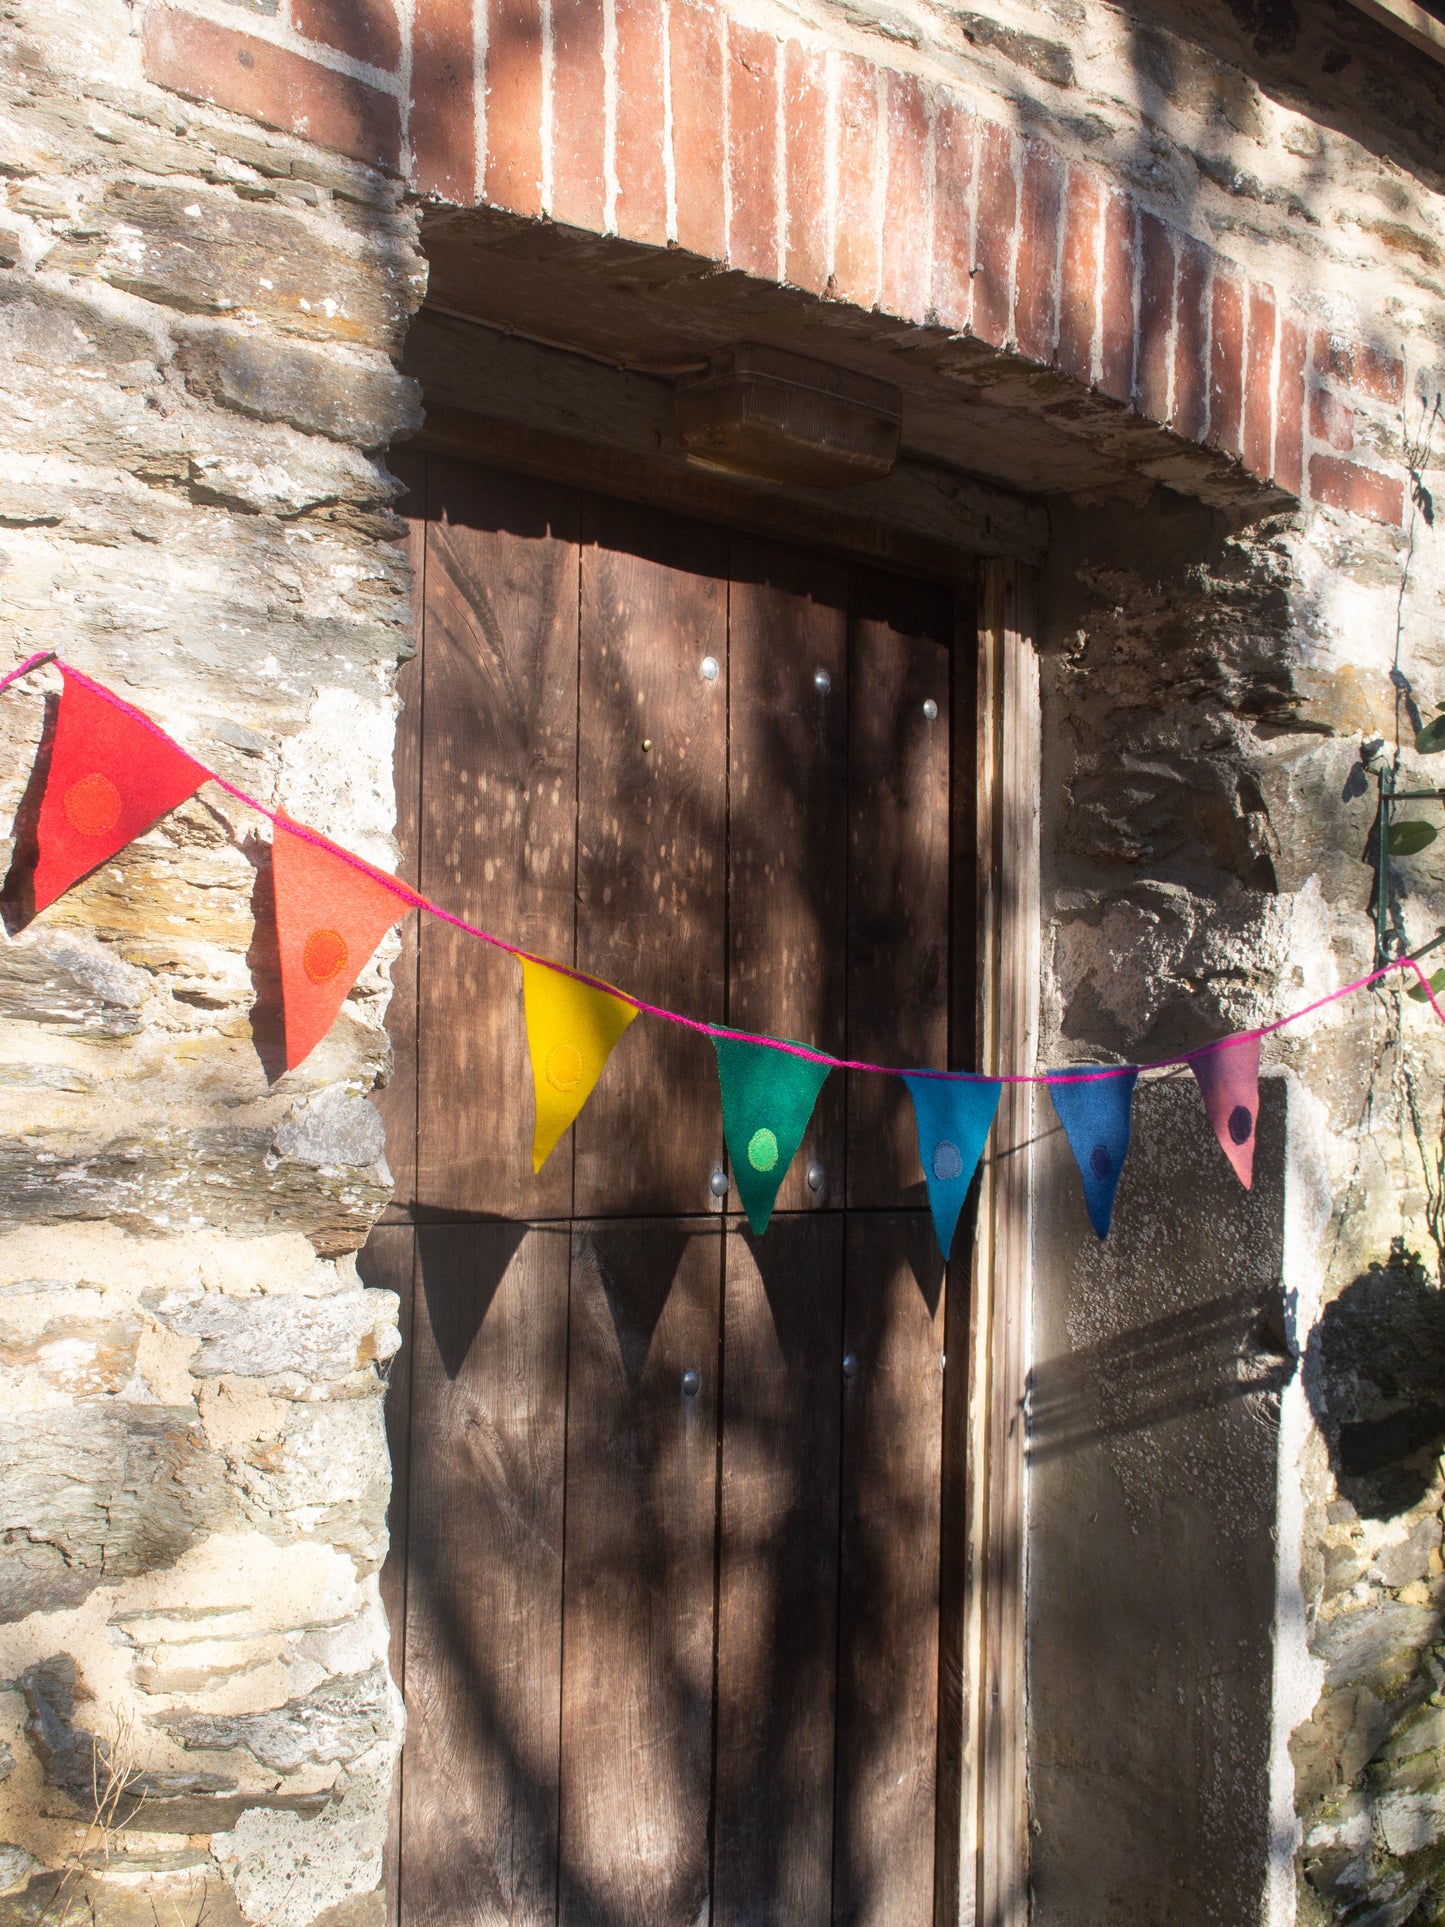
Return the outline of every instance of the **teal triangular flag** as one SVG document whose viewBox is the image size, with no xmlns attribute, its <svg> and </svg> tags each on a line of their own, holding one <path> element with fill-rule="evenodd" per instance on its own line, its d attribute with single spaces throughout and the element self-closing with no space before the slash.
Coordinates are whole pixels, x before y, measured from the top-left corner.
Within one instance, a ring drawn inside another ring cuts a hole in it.
<svg viewBox="0 0 1445 1927">
<path fill-rule="evenodd" d="M 957 1222 L 1000 1101 L 1001 1083 L 994 1080 L 952 1080 L 915 1074 L 903 1074 L 915 1109 L 919 1148 L 937 1238 L 945 1261 L 949 1257 Z"/>
<path fill-rule="evenodd" d="M 1108 1236 L 1114 1199 L 1130 1140 L 1132 1099 L 1138 1072 L 1133 1068 L 1105 1077 L 1087 1075 L 1101 1067 L 1073 1066 L 1070 1075 L 1085 1081 L 1048 1082 L 1051 1100 L 1067 1135 L 1082 1177 L 1086 1204 L 1091 1223 L 1101 1241 Z"/>
<path fill-rule="evenodd" d="M 830 1067 L 776 1048 L 715 1032 L 713 1038 L 717 1056 L 725 1138 L 730 1164 L 751 1228 L 759 1236 L 767 1226 L 779 1187 L 799 1147 Z"/>
</svg>

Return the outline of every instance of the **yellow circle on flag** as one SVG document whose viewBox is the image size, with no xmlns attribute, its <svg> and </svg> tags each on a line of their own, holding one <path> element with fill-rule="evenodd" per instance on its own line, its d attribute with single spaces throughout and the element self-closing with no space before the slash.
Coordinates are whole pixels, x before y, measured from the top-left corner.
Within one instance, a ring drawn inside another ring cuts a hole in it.
<svg viewBox="0 0 1445 1927">
<path fill-rule="evenodd" d="M 749 1164 L 759 1172 L 771 1171 L 778 1163 L 779 1149 L 776 1137 L 770 1129 L 763 1127 L 756 1130 L 748 1142 L 747 1153 Z"/>
<path fill-rule="evenodd" d="M 558 1044 L 549 1052 L 546 1064 L 547 1079 L 557 1090 L 565 1092 L 576 1086 L 583 1074 L 583 1060 L 578 1050 L 570 1044 Z"/>
</svg>

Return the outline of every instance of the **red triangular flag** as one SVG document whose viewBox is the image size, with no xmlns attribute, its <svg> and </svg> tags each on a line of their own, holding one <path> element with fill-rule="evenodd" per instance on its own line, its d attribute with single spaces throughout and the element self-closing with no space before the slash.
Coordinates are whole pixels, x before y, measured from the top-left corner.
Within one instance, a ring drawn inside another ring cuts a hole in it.
<svg viewBox="0 0 1445 1927">
<path fill-rule="evenodd" d="M 1256 1127 L 1259 1105 L 1258 1078 L 1262 1041 L 1256 1036 L 1228 1042 L 1190 1059 L 1207 1113 L 1227 1158 L 1246 1189 L 1251 1188 Z"/>
<path fill-rule="evenodd" d="M 273 841 L 273 882 L 283 998 L 287 1069 L 296 1067 L 328 1032 L 348 992 L 388 928 L 404 914 L 408 902 L 376 874 L 331 848 L 290 831 L 278 820 Z"/>
<path fill-rule="evenodd" d="M 86 681 L 62 670 L 64 680 L 45 791 L 36 829 L 38 852 L 32 880 L 34 909 L 37 913 L 193 794 L 210 774 L 157 729 L 92 688 Z"/>
</svg>

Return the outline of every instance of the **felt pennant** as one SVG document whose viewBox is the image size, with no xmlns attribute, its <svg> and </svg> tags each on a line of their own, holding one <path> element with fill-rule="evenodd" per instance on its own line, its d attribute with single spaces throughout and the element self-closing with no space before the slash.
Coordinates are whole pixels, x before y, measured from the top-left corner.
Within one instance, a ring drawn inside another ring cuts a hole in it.
<svg viewBox="0 0 1445 1927">
<path fill-rule="evenodd" d="M 714 1033 L 721 1094 L 725 1140 L 733 1173 L 751 1229 L 759 1236 L 766 1229 L 780 1185 L 801 1143 L 830 1066 L 725 1033 Z"/>
<path fill-rule="evenodd" d="M 36 828 L 38 852 L 32 879 L 34 909 L 38 912 L 193 794 L 208 777 L 208 772 L 162 734 L 64 670 L 64 678 L 47 779 Z"/>
<path fill-rule="evenodd" d="M 915 1111 L 919 1148 L 936 1233 L 943 1257 L 948 1260 L 958 1219 L 1000 1102 L 1001 1083 L 994 1080 L 949 1081 L 935 1077 L 903 1074 Z"/>
<path fill-rule="evenodd" d="M 1243 1038 L 1190 1059 L 1190 1065 L 1199 1086 L 1204 1106 L 1223 1151 L 1246 1190 L 1251 1188 L 1259 1101 L 1258 1080 L 1262 1041 L 1257 1036 Z"/>
<path fill-rule="evenodd" d="M 610 1054 L 638 1013 L 634 1006 L 610 992 L 579 981 L 544 964 L 523 957 L 524 1004 L 535 1095 L 533 1169 L 539 1171 L 562 1134 L 570 1127 L 594 1089 Z"/>
<path fill-rule="evenodd" d="M 1079 1166 L 1089 1218 L 1101 1241 L 1108 1237 L 1115 1195 L 1130 1142 L 1132 1099 L 1138 1071 L 1132 1068 L 1115 1075 L 1090 1077 L 1085 1074 L 1098 1067 L 1082 1066 L 1072 1070 L 1068 1081 L 1049 1081 L 1049 1093 Z"/>
<path fill-rule="evenodd" d="M 388 928 L 404 914 L 408 902 L 375 874 L 325 845 L 294 833 L 278 820 L 273 841 L 273 881 L 282 984 L 287 1068 L 298 1066 L 328 1032 L 347 993 Z"/>
</svg>

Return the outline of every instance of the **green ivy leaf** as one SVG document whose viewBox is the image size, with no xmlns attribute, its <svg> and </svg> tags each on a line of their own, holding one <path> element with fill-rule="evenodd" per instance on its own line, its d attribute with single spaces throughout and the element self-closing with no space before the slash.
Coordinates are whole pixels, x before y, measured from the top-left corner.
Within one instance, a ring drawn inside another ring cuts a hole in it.
<svg viewBox="0 0 1445 1927">
<path fill-rule="evenodd" d="M 1415 747 L 1419 754 L 1429 755 L 1445 751 L 1445 713 L 1441 713 L 1416 734 Z"/>
<path fill-rule="evenodd" d="M 1418 853 L 1435 841 L 1438 833 L 1435 827 L 1421 820 L 1407 820 L 1394 823 L 1390 829 L 1387 846 L 1388 853 L 1392 856 L 1408 856 Z"/>
<path fill-rule="evenodd" d="M 1437 995 L 1445 988 L 1445 967 L 1433 973 L 1429 979 L 1430 990 Z M 1427 1001 L 1426 992 L 1420 982 L 1416 980 L 1406 993 L 1411 999 L 1423 1003 Z"/>
</svg>

